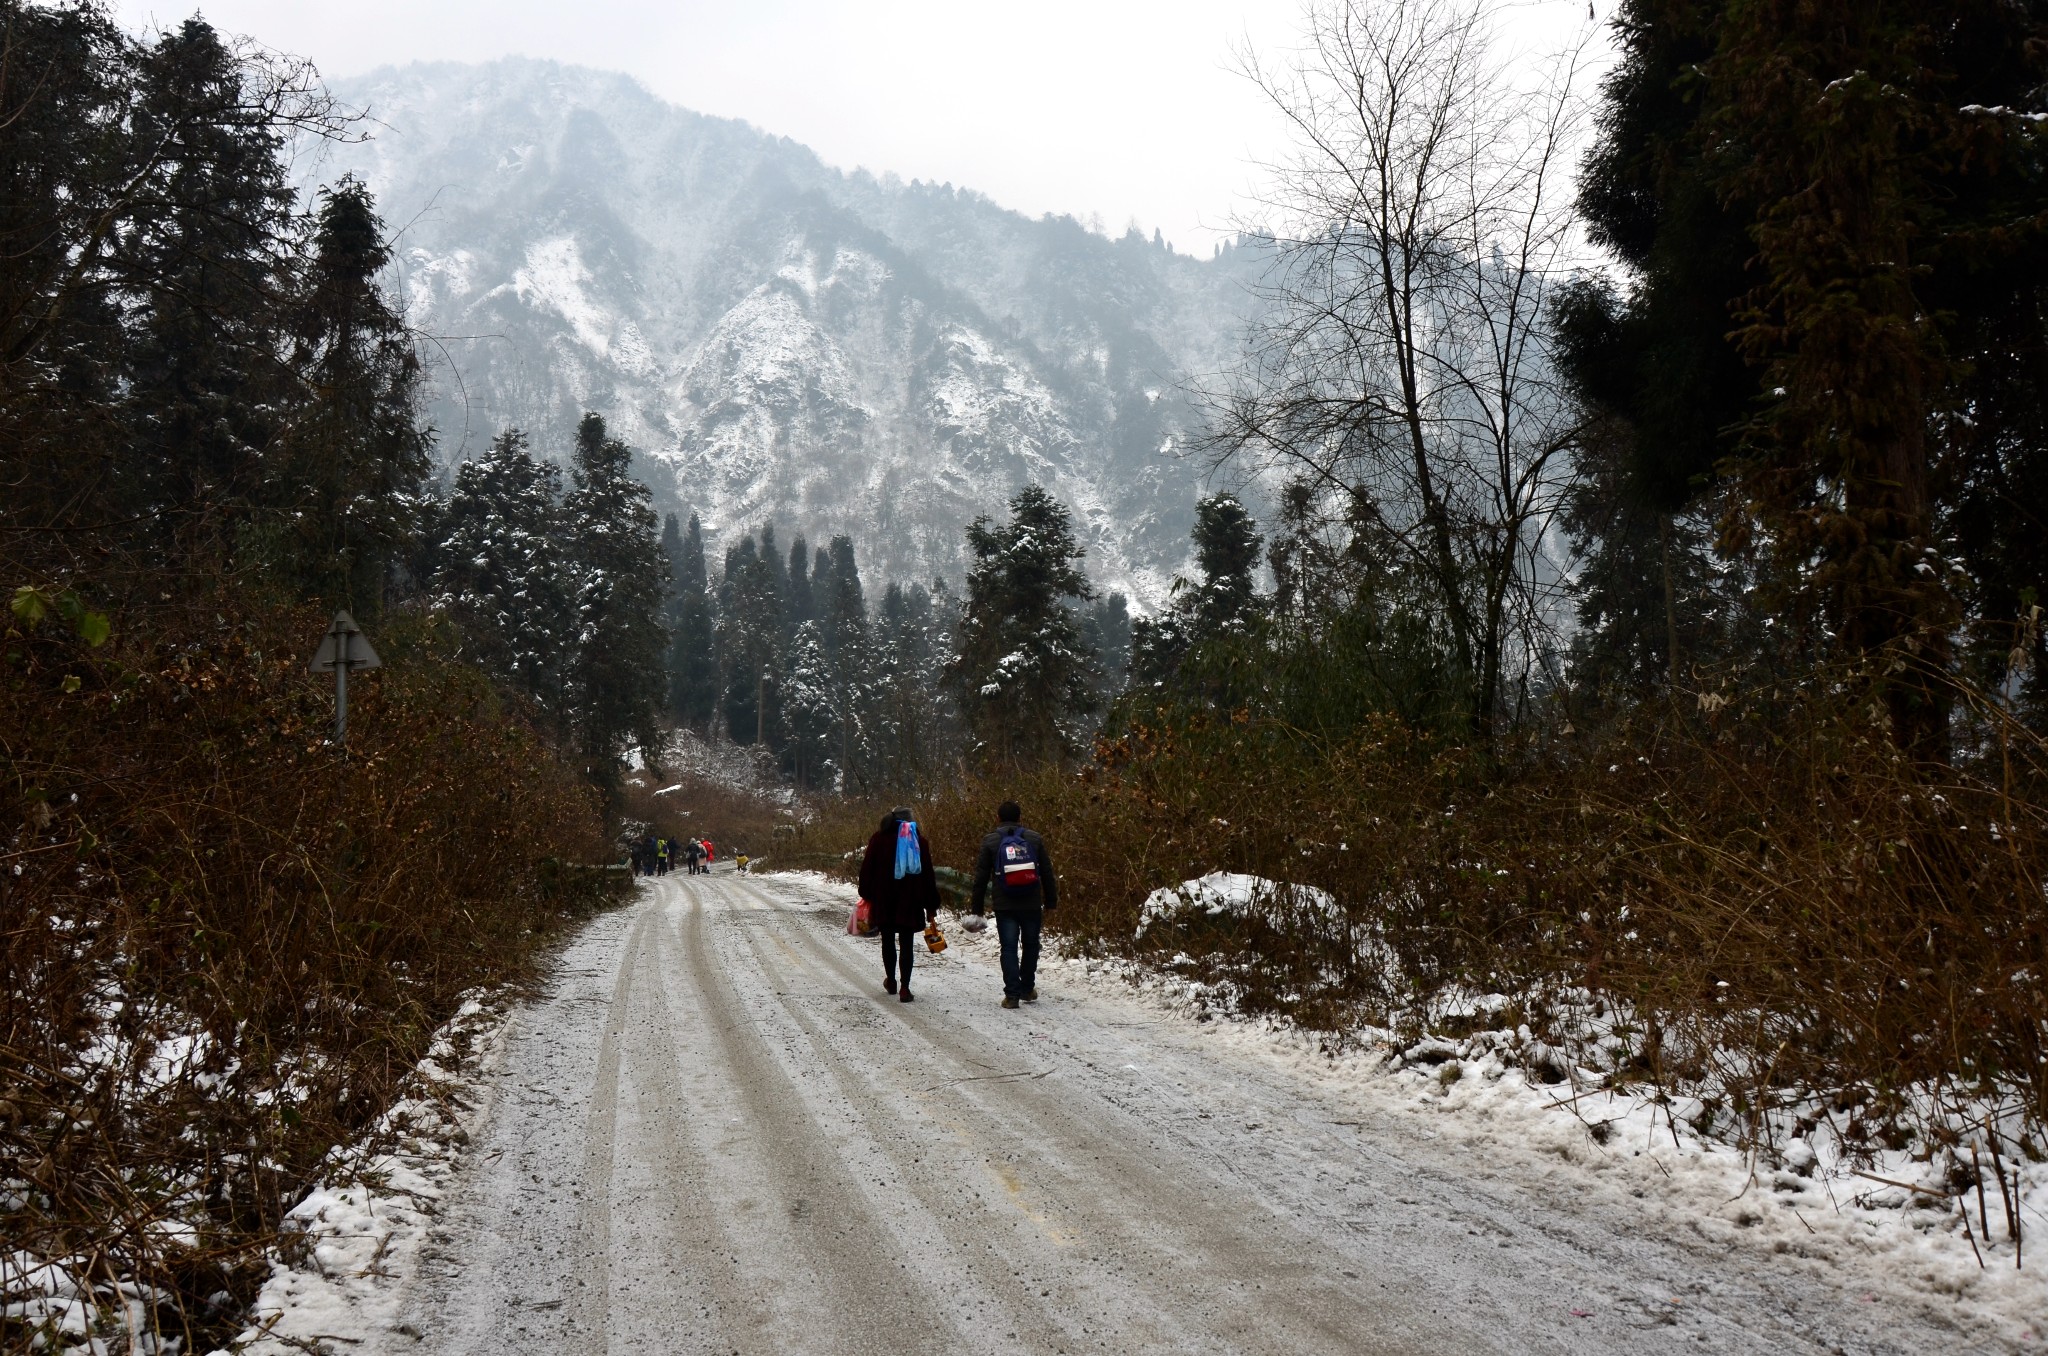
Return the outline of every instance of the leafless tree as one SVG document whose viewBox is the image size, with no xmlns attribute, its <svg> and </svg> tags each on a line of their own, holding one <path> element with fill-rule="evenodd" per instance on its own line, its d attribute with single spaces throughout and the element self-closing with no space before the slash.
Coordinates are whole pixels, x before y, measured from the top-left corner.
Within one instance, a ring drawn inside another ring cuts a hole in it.
<svg viewBox="0 0 2048 1356">
<path fill-rule="evenodd" d="M 1475 733 L 1490 740 L 1506 697 L 1504 674 L 1515 664 L 1525 678 L 1539 655 L 1560 569 L 1548 548 L 1561 495 L 1571 475 L 1575 417 L 1551 362 L 1550 304 L 1580 248 L 1569 185 L 1590 29 L 1557 54 L 1532 62 L 1503 55 L 1498 0 L 1310 0 L 1305 42 L 1288 63 L 1270 64 L 1246 53 L 1241 61 L 1292 128 L 1294 151 L 1274 170 L 1265 223 L 1250 233 L 1273 253 L 1243 372 L 1212 399 L 1212 454 L 1257 472 L 1308 480 L 1395 558 L 1385 562 L 1439 611 L 1451 659 L 1465 680 Z"/>
</svg>

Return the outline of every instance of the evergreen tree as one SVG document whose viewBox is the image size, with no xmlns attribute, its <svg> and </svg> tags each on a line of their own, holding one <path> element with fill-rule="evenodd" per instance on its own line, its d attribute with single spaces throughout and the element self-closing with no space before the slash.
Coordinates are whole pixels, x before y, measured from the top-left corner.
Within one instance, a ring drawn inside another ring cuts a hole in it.
<svg viewBox="0 0 2048 1356">
<path fill-rule="evenodd" d="M 1596 432 L 1587 438 L 1581 457 L 1581 479 L 1568 496 L 1563 526 L 1580 547 L 1583 563 L 1571 586 L 1579 624 L 1571 643 L 1569 673 L 1574 688 L 1596 704 L 1627 704 L 1676 689 L 1683 665 L 1713 664 L 1726 656 L 1708 629 L 1716 595 L 1710 534 L 1697 515 L 1665 512 L 1639 494 L 1622 450 Z"/>
<path fill-rule="evenodd" d="M 1960 607 L 1981 668 L 2002 672 L 2010 619 L 2035 581 L 2010 544 L 2037 538 L 2048 501 L 2048 476 L 2024 470 L 2041 459 L 2016 455 L 2048 429 L 2048 268 L 2038 207 L 2048 32 L 2036 6 L 1917 0 L 1733 3 L 1729 0 L 1629 0 L 1617 20 L 1623 56 L 1605 91 L 1601 135 L 1580 192 L 1595 235 L 1632 268 L 1631 289 L 1606 308 L 1607 338 L 1574 375 L 1596 403 L 1636 428 L 1637 467 L 1668 514 L 1719 467 L 1732 483 L 1721 536 L 1731 552 L 1754 545 L 1772 557 L 1777 606 L 1855 656 L 1887 656 L 1872 672 L 1900 743 L 1922 756 L 1940 756 L 1947 725 L 1941 678 Z M 1950 541 L 1970 572 L 1952 572 L 1938 554 Z"/>
<path fill-rule="evenodd" d="M 841 721 L 838 764 L 847 777 L 863 782 L 872 759 L 875 662 L 862 583 L 851 537 L 838 535 L 830 543 L 827 569 L 814 582 L 814 598 L 819 612 L 821 636 Z"/>
<path fill-rule="evenodd" d="M 1178 577 L 1174 583 L 1174 602 L 1162 615 L 1130 623 L 1133 682 L 1153 685 L 1173 679 L 1191 652 L 1199 647 L 1242 637 L 1252 616 L 1256 598 L 1255 573 L 1264 544 L 1249 513 L 1233 495 L 1217 494 L 1199 501 L 1192 536 L 1201 577 L 1196 583 Z"/>
<path fill-rule="evenodd" d="M 921 585 L 903 586 L 893 582 L 886 588 L 875 622 L 876 666 L 870 682 L 871 699 L 867 730 L 876 781 L 908 793 L 924 785 L 946 736 L 938 689 L 940 652 L 935 649 L 932 597 Z"/>
<path fill-rule="evenodd" d="M 1193 608 L 1203 633 L 1214 633 L 1240 624 L 1252 608 L 1256 598 L 1255 574 L 1264 544 L 1249 513 L 1233 495 L 1217 494 L 1197 503 L 1196 524 L 1192 532 L 1202 582 Z"/>
<path fill-rule="evenodd" d="M 798 626 L 784 663 L 780 687 L 780 711 L 788 732 L 785 759 L 798 785 L 838 790 L 838 760 L 843 717 L 831 665 L 824 651 L 821 630 L 816 621 L 808 620 Z"/>
<path fill-rule="evenodd" d="M 1104 705 L 1123 690 L 1130 678 L 1134 637 L 1134 624 L 1128 609 L 1128 599 L 1120 592 L 1114 592 L 1099 600 L 1081 616 L 1083 641 L 1094 656 L 1099 679 L 1098 696 Z"/>
<path fill-rule="evenodd" d="M 816 594 L 820 618 L 824 624 L 824 637 L 828 652 L 835 658 L 860 664 L 867 636 L 867 614 L 863 586 L 856 561 L 854 545 L 850 537 L 840 535 L 833 538 L 830 545 L 829 568 L 824 574 L 821 592 Z"/>
<path fill-rule="evenodd" d="M 158 148 L 129 195 L 150 204 L 148 221 L 117 237 L 117 268 L 137 285 L 127 386 L 136 452 L 154 485 L 157 505 L 184 534 L 215 533 L 259 494 L 264 458 L 271 448 L 289 387 L 276 336 L 287 329 L 279 312 L 294 196 L 281 152 L 284 132 L 272 124 L 260 93 L 246 87 L 244 68 L 208 23 L 193 17 L 141 54 L 134 120 L 136 139 Z"/>
<path fill-rule="evenodd" d="M 673 615 L 673 605 L 683 589 L 684 561 L 684 541 L 678 517 L 671 511 L 663 516 L 660 548 L 664 559 L 668 562 L 671 591 L 669 615 Z"/>
<path fill-rule="evenodd" d="M 780 560 L 763 554 L 750 534 L 728 556 L 719 614 L 718 639 L 723 668 L 725 724 L 730 737 L 739 744 L 769 743 L 777 738 L 777 693 L 783 634 L 782 594 L 778 582 Z"/>
<path fill-rule="evenodd" d="M 1318 504 L 1315 483 L 1303 476 L 1289 480 L 1282 488 L 1278 508 L 1278 530 L 1268 550 L 1268 560 L 1275 582 L 1275 606 L 1278 616 L 1297 625 L 1307 625 L 1311 617 L 1345 591 L 1343 549 L 1328 540 L 1328 523 Z"/>
<path fill-rule="evenodd" d="M 1065 756 L 1075 741 L 1074 721 L 1094 707 L 1095 668 L 1083 644 L 1072 605 L 1094 596 L 1078 565 L 1085 553 L 1074 539 L 1069 513 L 1040 486 L 1028 484 L 1010 501 L 1011 521 L 998 527 L 982 516 L 968 527 L 967 538 L 972 559 L 952 670 L 968 728 L 980 757 L 997 766 L 1012 767 Z"/>
<path fill-rule="evenodd" d="M 559 731 L 569 727 L 571 682 L 577 648 L 577 614 L 573 566 L 566 553 L 559 470 L 531 455 L 525 434 L 512 428 L 495 438 L 484 456 L 460 466 L 443 518 L 435 589 L 464 632 L 466 648 L 486 668 L 530 695 Z"/>
<path fill-rule="evenodd" d="M 791 616 L 789 582 L 786 570 L 786 559 L 778 546 L 772 522 L 763 524 L 760 536 L 759 555 L 768 572 L 768 577 L 776 599 L 775 614 L 779 622 L 778 649 L 786 649 L 792 639 L 797 621 Z"/>
<path fill-rule="evenodd" d="M 809 548 L 803 536 L 799 535 L 793 542 L 789 553 L 787 573 L 788 622 L 793 627 L 800 627 L 803 623 L 813 620 L 817 616 L 811 576 Z"/>
<path fill-rule="evenodd" d="M 1582 563 L 1571 584 L 1579 624 L 1569 648 L 1569 679 L 1583 706 L 1643 701 L 1661 687 L 1674 690 L 1687 666 L 1716 663 L 1728 656 L 1708 633 L 1716 583 L 1710 535 L 1698 512 L 1686 511 L 1683 477 L 1673 486 L 1670 457 L 1690 465 L 1703 454 L 1697 445 L 1689 453 L 1660 438 L 1654 449 L 1645 443 L 1646 431 L 1666 413 L 1644 409 L 1634 418 L 1616 412 L 1637 400 L 1629 385 L 1650 329 L 1641 317 L 1620 320 L 1621 304 L 1606 283 L 1591 279 L 1570 290 L 1559 309 L 1565 371 L 1576 395 L 1589 412 L 1579 443 L 1580 479 L 1568 494 L 1562 524 L 1578 546 Z M 1702 437 L 1696 426 L 1686 436 Z M 1667 458 L 1662 468 L 1651 457 Z"/>
<path fill-rule="evenodd" d="M 371 622 L 381 613 L 387 588 L 411 554 L 428 514 L 429 432 L 419 424 L 422 371 L 410 334 L 378 284 L 391 255 L 367 188 L 351 177 L 322 192 L 311 258 L 292 319 L 292 366 L 308 396 L 270 464 L 265 498 L 274 506 L 273 563 L 302 592 Z"/>
<path fill-rule="evenodd" d="M 712 609 L 701 526 L 693 513 L 686 532 L 679 534 L 669 555 L 672 575 L 671 644 L 669 654 L 669 708 L 675 720 L 707 735 L 717 712 L 721 687 L 719 679 L 719 643 Z"/>
<path fill-rule="evenodd" d="M 834 592 L 832 561 L 831 555 L 826 545 L 815 548 L 810 574 L 812 618 L 825 622 L 825 611 Z M 832 636 L 827 626 L 824 636 L 828 654 L 834 653 Z"/>
<path fill-rule="evenodd" d="M 657 720 L 667 685 L 664 661 L 668 641 L 661 616 L 669 587 L 669 565 L 660 548 L 657 519 L 647 489 L 631 476 L 631 449 L 609 434 L 602 416 L 588 411 L 578 425 L 574 458 L 575 487 L 565 505 L 565 524 L 574 573 L 578 647 L 574 704 L 581 745 L 600 784 L 611 784 L 623 746 L 630 740 L 652 760 L 660 754 Z"/>
</svg>

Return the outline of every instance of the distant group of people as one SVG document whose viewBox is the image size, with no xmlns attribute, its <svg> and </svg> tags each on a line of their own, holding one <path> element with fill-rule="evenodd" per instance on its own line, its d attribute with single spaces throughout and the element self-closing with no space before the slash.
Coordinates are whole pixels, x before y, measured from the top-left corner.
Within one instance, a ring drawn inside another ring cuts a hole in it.
<svg viewBox="0 0 2048 1356">
<path fill-rule="evenodd" d="M 1035 981 L 1044 912 L 1057 906 L 1057 884 L 1046 842 L 1037 832 L 1023 825 L 1021 807 L 1012 799 L 997 807 L 997 827 L 985 836 L 978 855 L 970 911 L 978 919 L 993 907 L 1001 949 L 1005 1010 L 1039 1000 Z M 935 928 L 940 900 L 931 849 L 909 808 L 900 806 L 885 817 L 865 848 L 859 878 L 860 895 L 869 905 L 871 930 L 880 932 L 885 990 L 905 1003 L 914 1001 L 911 985 L 914 934 L 921 928 Z"/>
<path fill-rule="evenodd" d="M 707 873 L 714 858 L 714 847 L 710 841 L 690 838 L 672 839 L 648 835 L 632 846 L 631 855 L 635 874 L 645 876 L 665 876 L 675 864 L 680 864 L 688 875 Z"/>
</svg>

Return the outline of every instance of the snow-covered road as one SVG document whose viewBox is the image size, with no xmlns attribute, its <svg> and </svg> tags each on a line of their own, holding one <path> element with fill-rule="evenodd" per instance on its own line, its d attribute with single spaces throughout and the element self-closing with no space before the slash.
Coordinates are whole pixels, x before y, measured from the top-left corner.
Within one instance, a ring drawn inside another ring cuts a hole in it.
<svg viewBox="0 0 2048 1356">
<path fill-rule="evenodd" d="M 452 1353 L 1375 1352 L 1956 1351 L 1957 1334 L 1689 1232 L 1647 1207 L 1630 1217 L 1521 1185 L 1384 1109 L 1356 1105 L 1111 992 L 1064 993 L 1049 982 L 1038 1005 L 1006 1012 L 984 946 L 919 957 L 914 1005 L 883 995 L 875 944 L 844 935 L 845 902 L 806 882 L 724 875 L 645 882 L 633 907 L 595 921 L 567 952 L 550 995 L 515 1015 L 486 1128 L 406 1297 L 398 1349 Z"/>
</svg>

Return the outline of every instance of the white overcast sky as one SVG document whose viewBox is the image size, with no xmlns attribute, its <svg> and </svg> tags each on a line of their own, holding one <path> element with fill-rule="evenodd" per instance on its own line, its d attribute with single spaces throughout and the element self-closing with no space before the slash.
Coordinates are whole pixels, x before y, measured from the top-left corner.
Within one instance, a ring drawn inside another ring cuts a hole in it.
<svg viewBox="0 0 2048 1356">
<path fill-rule="evenodd" d="M 330 77 L 419 60 L 482 61 L 514 53 L 627 72 L 673 104 L 746 121 L 809 145 L 831 164 L 971 187 L 1016 210 L 1094 217 L 1113 235 L 1135 220 L 1147 234 L 1157 226 L 1177 248 L 1206 255 L 1244 204 L 1259 162 L 1282 148 L 1280 132 L 1255 89 L 1234 70 L 1232 49 L 1246 42 L 1268 53 L 1289 47 L 1297 30 L 1300 0 L 829 0 L 199 0 L 116 0 L 115 11 L 131 28 L 174 25 L 197 10 L 218 27 L 312 59 Z M 1584 24 L 1587 0 L 1523 0 L 1515 25 L 1540 38 Z M 1613 0 L 1596 0 L 1603 20 Z"/>
</svg>

